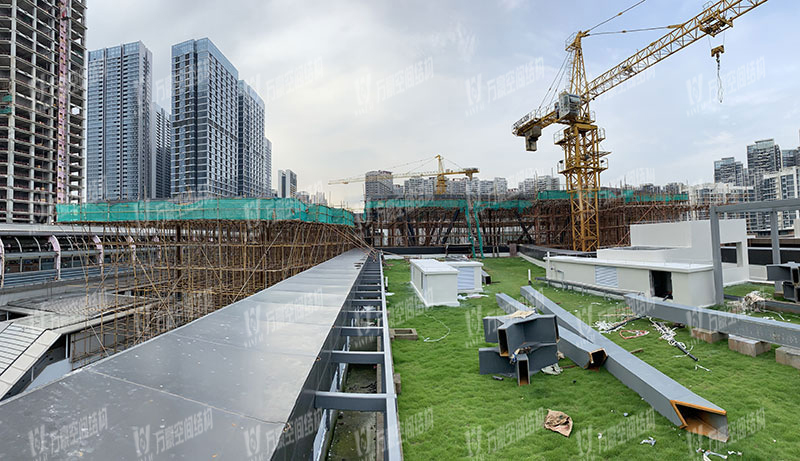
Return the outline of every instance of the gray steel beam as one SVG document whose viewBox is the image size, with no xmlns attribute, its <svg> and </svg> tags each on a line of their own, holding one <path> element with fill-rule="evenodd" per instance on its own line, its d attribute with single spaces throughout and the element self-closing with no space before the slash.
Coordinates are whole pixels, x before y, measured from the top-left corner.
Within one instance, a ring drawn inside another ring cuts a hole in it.
<svg viewBox="0 0 800 461">
<path fill-rule="evenodd" d="M 711 242 L 713 274 L 715 297 L 715 303 L 718 305 L 724 305 L 723 275 L 722 268 L 721 243 L 718 207 L 712 205 L 709 210 L 710 220 Z"/>
<path fill-rule="evenodd" d="M 541 347 L 552 345 L 555 346 L 558 340 L 558 329 L 555 316 L 551 315 L 539 315 L 521 319 L 514 319 L 515 321 L 505 323 L 497 328 L 498 345 L 503 356 L 508 356 L 520 349 L 527 349 L 533 351 Z"/>
<path fill-rule="evenodd" d="M 789 264 L 771 264 L 766 266 L 767 272 L 767 280 L 776 282 L 781 281 L 787 281 L 792 280 L 792 272 Z"/>
<path fill-rule="evenodd" d="M 346 411 L 382 412 L 386 411 L 387 403 L 387 395 L 380 393 L 376 394 L 358 393 L 332 392 L 318 391 L 315 394 L 314 407 L 320 409 L 330 409 Z"/>
<path fill-rule="evenodd" d="M 381 336 L 383 333 L 383 327 L 338 327 L 342 336 Z"/>
<path fill-rule="evenodd" d="M 509 374 L 515 372 L 515 366 L 511 364 L 509 358 L 500 356 L 498 347 L 491 347 L 487 348 L 480 348 L 478 352 L 479 360 L 479 372 L 481 375 L 488 374 Z"/>
<path fill-rule="evenodd" d="M 683 305 L 637 295 L 627 295 L 625 300 L 636 315 L 653 317 L 673 322 L 677 322 L 694 327 L 712 331 L 716 331 L 795 348 L 800 347 L 800 325 L 778 321 Z"/>
<path fill-rule="evenodd" d="M 748 202 L 717 206 L 716 209 L 721 213 L 752 211 L 787 211 L 800 210 L 800 198 L 796 198 L 794 199 L 768 201 Z"/>
<path fill-rule="evenodd" d="M 780 248 L 778 228 L 778 218 L 777 211 L 770 211 L 770 232 L 772 255 L 772 260 L 773 264 L 781 264 L 780 253 Z M 782 284 L 776 281 L 774 284 L 774 291 L 777 293 L 782 291 Z"/>
<path fill-rule="evenodd" d="M 484 340 L 488 343 L 498 343 L 497 334 L 497 328 L 503 324 L 503 320 L 502 319 L 506 316 L 489 316 L 483 318 Z"/>
<path fill-rule="evenodd" d="M 370 310 L 372 311 L 362 310 L 355 311 L 349 310 L 351 311 L 342 311 L 343 314 L 345 314 L 347 319 L 382 319 L 382 311 L 378 310 Z"/>
<path fill-rule="evenodd" d="M 335 363 L 360 364 L 384 364 L 384 352 L 355 351 L 330 351 L 330 360 Z"/>
<path fill-rule="evenodd" d="M 558 350 L 583 369 L 591 369 L 598 368 L 603 365 L 607 357 L 605 350 L 600 346 L 593 343 L 567 329 L 561 329 L 559 332 Z"/>
<path fill-rule="evenodd" d="M 624 384 L 638 394 L 663 416 L 674 424 L 691 432 L 707 436 L 715 440 L 728 441 L 728 428 L 726 411 L 707 400 L 702 398 L 648 364 L 639 359 L 609 339 L 605 337 L 531 287 L 525 286 L 520 289 L 523 296 L 538 309 L 556 316 L 561 326 L 602 347 L 608 355 L 604 365 L 607 370 Z"/>
<path fill-rule="evenodd" d="M 496 301 L 499 307 L 507 313 L 512 314 L 517 311 L 532 311 L 531 307 L 527 306 L 504 293 L 496 293 Z"/>
</svg>

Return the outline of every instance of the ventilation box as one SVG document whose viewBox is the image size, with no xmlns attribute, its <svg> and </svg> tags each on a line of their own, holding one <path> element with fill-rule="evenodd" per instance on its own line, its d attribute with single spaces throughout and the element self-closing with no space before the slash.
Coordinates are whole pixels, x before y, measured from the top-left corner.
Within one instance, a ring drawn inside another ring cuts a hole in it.
<svg viewBox="0 0 800 461">
<path fill-rule="evenodd" d="M 458 293 L 475 293 L 482 292 L 482 271 L 483 263 L 475 261 L 446 261 L 446 264 L 458 270 L 457 289 Z"/>
<path fill-rule="evenodd" d="M 427 307 L 438 305 L 457 307 L 459 304 L 457 298 L 458 288 L 459 270 L 446 263 L 431 259 L 411 259 L 410 263 L 411 271 L 411 283 L 419 297 Z"/>
</svg>

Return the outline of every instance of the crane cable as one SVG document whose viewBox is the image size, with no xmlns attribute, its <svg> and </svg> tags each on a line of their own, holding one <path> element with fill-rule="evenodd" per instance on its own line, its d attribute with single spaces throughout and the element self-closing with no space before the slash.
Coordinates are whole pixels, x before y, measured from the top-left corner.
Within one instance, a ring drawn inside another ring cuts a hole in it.
<svg viewBox="0 0 800 461">
<path fill-rule="evenodd" d="M 559 87 L 564 74 L 566 68 L 566 64 L 571 53 L 567 53 L 565 56 L 559 69 L 554 77 L 553 81 L 550 85 L 539 106 L 537 112 L 541 111 L 543 107 L 551 105 L 555 98 L 557 90 L 553 92 L 552 98 L 548 99 L 548 97 L 553 89 Z"/>
<path fill-rule="evenodd" d="M 596 32 L 598 33 L 587 34 L 587 36 L 607 35 L 614 34 L 623 34 L 635 32 L 649 31 L 658 30 L 668 29 L 672 29 L 676 27 L 675 25 L 669 25 L 667 26 L 663 26 L 643 28 L 622 30 L 616 31 Z"/>
<path fill-rule="evenodd" d="M 611 17 L 594 26 L 586 31 L 587 33 L 590 32 L 596 28 L 609 22 L 617 17 L 618 17 L 630 10 L 640 5 L 646 1 L 647 0 L 640 0 L 640 1 Z"/>
</svg>

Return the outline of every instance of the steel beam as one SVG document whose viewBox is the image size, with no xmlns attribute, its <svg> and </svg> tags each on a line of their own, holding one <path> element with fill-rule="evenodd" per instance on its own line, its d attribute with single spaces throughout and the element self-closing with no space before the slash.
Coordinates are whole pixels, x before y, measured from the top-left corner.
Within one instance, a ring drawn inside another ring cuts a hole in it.
<svg viewBox="0 0 800 461">
<path fill-rule="evenodd" d="M 360 364 L 384 364 L 384 352 L 356 351 L 331 351 L 330 356 L 330 360 L 335 363 Z"/>
<path fill-rule="evenodd" d="M 342 311 L 348 320 L 355 319 L 382 319 L 382 311 L 378 310 L 373 310 L 369 311 L 365 310 L 358 310 L 354 311 L 352 310 Z"/>
<path fill-rule="evenodd" d="M 726 411 L 696 394 L 628 352 L 620 346 L 602 335 L 531 287 L 525 286 L 521 288 L 522 295 L 538 309 L 556 316 L 559 324 L 564 328 L 602 347 L 608 355 L 604 365 L 607 370 L 624 384 L 638 394 L 663 416 L 674 424 L 691 432 L 707 436 L 715 440 L 726 441 L 729 437 Z"/>
<path fill-rule="evenodd" d="M 342 336 L 381 336 L 383 332 L 383 327 L 338 327 Z"/>
<path fill-rule="evenodd" d="M 795 348 L 800 347 L 800 325 L 784 322 L 683 305 L 637 295 L 626 295 L 626 301 L 633 312 L 637 315 L 653 317 L 711 331 L 716 331 Z"/>
<path fill-rule="evenodd" d="M 534 309 L 514 299 L 508 295 L 504 293 L 496 293 L 496 301 L 499 307 L 508 314 L 512 314 L 517 311 L 530 311 Z"/>
<path fill-rule="evenodd" d="M 515 372 L 515 366 L 510 361 L 508 357 L 501 357 L 499 353 L 500 352 L 498 347 L 490 347 L 486 348 L 480 348 L 478 352 L 479 360 L 479 372 L 481 375 L 490 374 L 510 374 Z"/>
<path fill-rule="evenodd" d="M 605 350 L 600 346 L 566 329 L 561 329 L 559 332 L 558 350 L 583 369 L 593 369 L 598 368 L 603 365 L 607 357 Z"/>
<path fill-rule="evenodd" d="M 717 211 L 720 213 L 739 212 L 750 211 L 791 211 L 800 210 L 800 198 L 796 198 L 794 199 L 768 201 L 746 202 L 727 205 L 716 206 Z"/>
<path fill-rule="evenodd" d="M 506 316 L 489 316 L 483 318 L 484 339 L 486 343 L 498 343 L 497 334 L 497 328 L 503 324 L 503 320 L 502 319 Z"/>
<path fill-rule="evenodd" d="M 332 392 L 318 391 L 315 394 L 314 404 L 315 408 L 322 409 L 331 409 L 343 411 L 385 412 L 387 405 L 387 398 L 386 394 Z"/>
<path fill-rule="evenodd" d="M 513 319 L 513 322 L 507 322 L 497 328 L 498 345 L 502 356 L 508 356 L 515 353 L 519 350 L 531 351 L 532 352 L 542 347 L 549 346 L 555 346 L 558 340 L 558 329 L 555 316 L 551 315 L 537 315 L 522 319 Z M 556 352 L 554 347 L 552 356 L 556 357 Z"/>
</svg>

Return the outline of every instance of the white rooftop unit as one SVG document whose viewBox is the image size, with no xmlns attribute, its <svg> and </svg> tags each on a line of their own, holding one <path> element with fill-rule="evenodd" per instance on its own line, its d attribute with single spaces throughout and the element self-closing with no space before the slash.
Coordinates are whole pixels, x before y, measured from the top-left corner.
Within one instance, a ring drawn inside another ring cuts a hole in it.
<svg viewBox="0 0 800 461">
<path fill-rule="evenodd" d="M 411 283 L 416 293 L 427 307 L 438 305 L 455 307 L 460 306 L 457 299 L 459 271 L 446 263 L 431 259 L 411 259 L 410 263 L 411 273 Z"/>
<path fill-rule="evenodd" d="M 457 289 L 458 293 L 475 293 L 482 292 L 482 279 L 481 274 L 483 263 L 476 261 L 445 261 L 446 264 L 457 269 L 458 270 Z"/>
</svg>

